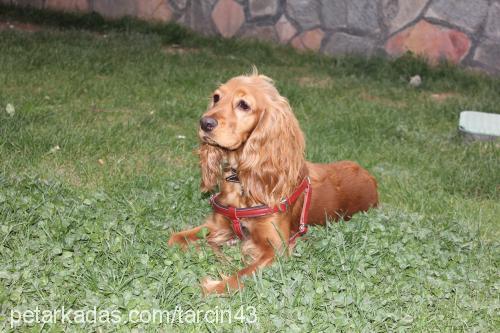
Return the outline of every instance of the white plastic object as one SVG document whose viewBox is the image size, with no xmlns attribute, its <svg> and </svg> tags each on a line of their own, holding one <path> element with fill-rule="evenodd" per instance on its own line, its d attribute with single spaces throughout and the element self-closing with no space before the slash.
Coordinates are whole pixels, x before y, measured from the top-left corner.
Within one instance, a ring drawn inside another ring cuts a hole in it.
<svg viewBox="0 0 500 333">
<path fill-rule="evenodd" d="M 469 139 L 484 140 L 492 140 L 496 139 L 500 137 L 500 114 L 488 113 L 473 111 L 462 111 L 460 114 L 459 127 L 459 131 L 466 135 Z"/>
</svg>

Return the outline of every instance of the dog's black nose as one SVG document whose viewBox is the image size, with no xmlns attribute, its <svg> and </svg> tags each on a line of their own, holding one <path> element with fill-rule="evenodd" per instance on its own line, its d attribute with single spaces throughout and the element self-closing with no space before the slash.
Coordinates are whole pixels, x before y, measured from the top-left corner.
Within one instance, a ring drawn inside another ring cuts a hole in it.
<svg viewBox="0 0 500 333">
<path fill-rule="evenodd" d="M 200 120 L 200 126 L 203 131 L 207 132 L 211 132 L 218 124 L 217 120 L 213 118 L 209 117 L 202 117 Z"/>
</svg>

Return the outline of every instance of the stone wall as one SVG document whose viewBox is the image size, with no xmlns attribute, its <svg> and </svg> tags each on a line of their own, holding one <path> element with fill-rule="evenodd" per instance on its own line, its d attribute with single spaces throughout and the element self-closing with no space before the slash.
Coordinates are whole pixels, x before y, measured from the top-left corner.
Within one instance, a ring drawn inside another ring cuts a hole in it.
<svg viewBox="0 0 500 333">
<path fill-rule="evenodd" d="M 433 64 L 443 57 L 452 62 L 483 69 L 493 73 L 500 73 L 500 0 L 0 0 L 1 3 L 77 12 L 96 12 L 110 19 L 131 16 L 147 20 L 174 21 L 201 33 L 226 37 L 249 37 L 289 44 L 298 49 L 318 51 L 329 55 L 359 54 L 369 56 L 375 54 L 397 56 L 409 51 L 426 56 Z"/>
</svg>

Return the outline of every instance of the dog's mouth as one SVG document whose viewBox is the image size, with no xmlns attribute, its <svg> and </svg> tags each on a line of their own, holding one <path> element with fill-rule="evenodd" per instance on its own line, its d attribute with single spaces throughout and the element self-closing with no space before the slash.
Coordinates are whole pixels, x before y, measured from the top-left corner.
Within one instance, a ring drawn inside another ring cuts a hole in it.
<svg viewBox="0 0 500 333">
<path fill-rule="evenodd" d="M 207 144 L 221 148 L 229 151 L 238 149 L 241 145 L 240 143 L 230 146 L 225 146 L 220 144 L 209 136 L 207 135 L 202 135 L 201 138 L 202 142 Z"/>
<path fill-rule="evenodd" d="M 210 145 L 221 147 L 217 142 L 210 137 L 206 135 L 205 135 L 201 136 L 202 143 L 203 142 Z"/>
</svg>

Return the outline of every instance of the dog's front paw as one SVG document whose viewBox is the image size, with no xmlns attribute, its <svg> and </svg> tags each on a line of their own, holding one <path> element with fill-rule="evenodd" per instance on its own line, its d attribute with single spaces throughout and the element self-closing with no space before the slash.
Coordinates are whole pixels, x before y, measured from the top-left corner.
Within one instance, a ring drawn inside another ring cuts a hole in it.
<svg viewBox="0 0 500 333">
<path fill-rule="evenodd" d="M 186 245 L 186 241 L 182 239 L 179 238 L 177 234 L 173 234 L 169 239 L 168 242 L 168 246 L 173 247 L 171 246 L 177 245 L 181 245 L 179 246 Z"/>
<path fill-rule="evenodd" d="M 239 280 L 238 278 L 233 276 L 229 277 L 224 276 L 222 280 L 214 280 L 209 277 L 206 277 L 201 280 L 201 286 L 203 294 L 206 296 L 210 294 L 216 294 L 221 295 L 235 291 L 243 288 L 243 284 Z"/>
</svg>

